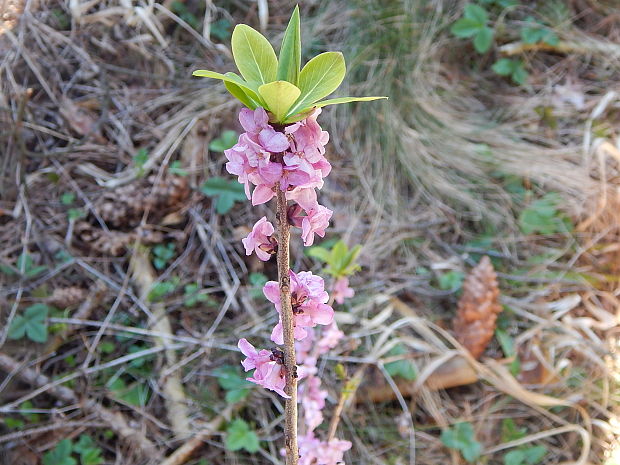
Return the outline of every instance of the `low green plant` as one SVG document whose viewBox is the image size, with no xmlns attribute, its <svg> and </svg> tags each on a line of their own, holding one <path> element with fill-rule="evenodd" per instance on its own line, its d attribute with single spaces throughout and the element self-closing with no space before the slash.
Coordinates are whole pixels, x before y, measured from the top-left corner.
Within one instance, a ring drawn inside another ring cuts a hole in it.
<svg viewBox="0 0 620 465">
<path fill-rule="evenodd" d="M 523 445 L 515 448 L 508 452 L 504 455 L 504 465 L 535 465 L 541 462 L 547 453 L 547 447 L 540 445 Z M 520 439 L 527 435 L 527 428 L 523 427 L 518 427 L 512 418 L 507 418 L 502 421 L 502 442 L 508 442 Z"/>
<path fill-rule="evenodd" d="M 269 280 L 265 274 L 257 272 L 254 272 L 249 274 L 249 282 L 251 286 L 249 292 L 252 297 L 256 299 L 259 298 L 264 297 L 263 291 L 263 287 Z"/>
<path fill-rule="evenodd" d="M 554 192 L 549 192 L 542 197 L 535 200 L 520 213 L 518 220 L 519 227 L 524 234 L 530 234 L 539 233 L 545 235 L 572 231 L 573 226 L 569 218 L 558 209 L 561 202 L 561 196 Z"/>
<path fill-rule="evenodd" d="M 308 255 L 321 261 L 327 265 L 323 271 L 331 275 L 335 278 L 345 277 L 353 274 L 361 268 L 356 260 L 361 251 L 361 245 L 356 245 L 350 250 L 343 240 L 338 240 L 330 250 L 320 246 L 314 246 L 308 250 Z"/>
<path fill-rule="evenodd" d="M 154 267 L 158 270 L 163 270 L 175 255 L 175 244 L 171 242 L 166 244 L 158 244 L 152 248 L 153 259 L 152 259 Z"/>
<path fill-rule="evenodd" d="M 214 370 L 213 373 L 218 379 L 218 384 L 226 391 L 225 400 L 229 403 L 235 403 L 246 398 L 252 388 L 253 384 L 247 381 L 238 366 L 225 365 Z"/>
<path fill-rule="evenodd" d="M 33 278 L 39 275 L 43 272 L 47 270 L 47 267 L 42 265 L 35 265 L 32 258 L 29 254 L 24 252 L 25 253 L 20 254 L 13 266 L 9 266 L 4 264 L 0 264 L 0 272 L 9 276 L 14 276 L 21 275 L 26 278 Z"/>
<path fill-rule="evenodd" d="M 258 437 L 254 431 L 250 429 L 249 424 L 243 420 L 238 418 L 229 423 L 226 430 L 227 434 L 225 444 L 227 450 L 236 451 L 244 449 L 248 452 L 253 453 L 257 452 L 260 447 Z"/>
<path fill-rule="evenodd" d="M 469 4 L 464 7 L 463 13 L 463 17 L 456 21 L 451 27 L 451 31 L 456 37 L 463 38 L 471 38 L 476 51 L 480 53 L 486 53 L 490 48 L 493 41 L 493 29 L 488 26 L 489 20 L 488 12 L 481 6 L 474 4 Z"/>
<path fill-rule="evenodd" d="M 42 465 L 77 465 L 77 460 L 71 456 L 72 452 L 72 443 L 70 439 L 63 439 L 50 451 L 43 455 Z"/>
<path fill-rule="evenodd" d="M 220 177 L 213 177 L 205 182 L 200 189 L 202 193 L 215 199 L 216 212 L 221 215 L 229 212 L 233 206 L 235 202 L 246 200 L 246 197 L 243 185 L 231 180 L 230 181 Z"/>
<path fill-rule="evenodd" d="M 497 74 L 501 76 L 510 77 L 515 84 L 523 85 L 527 81 L 528 73 L 525 69 L 523 60 L 519 59 L 501 58 L 492 65 L 492 70 Z"/>
<path fill-rule="evenodd" d="M 101 465 L 104 461 L 102 454 L 102 449 L 98 447 L 91 437 L 83 433 L 75 444 L 71 439 L 64 439 L 57 443 L 53 449 L 44 454 L 42 462 L 43 465 L 78 465 L 78 461 L 74 458 L 74 454 L 79 455 L 79 465 Z"/>
<path fill-rule="evenodd" d="M 200 303 L 207 303 L 205 302 L 213 303 L 213 299 L 207 294 L 201 292 L 201 287 L 196 283 L 191 283 L 184 286 L 184 307 L 193 307 Z"/>
<path fill-rule="evenodd" d="M 178 284 L 178 278 L 175 278 L 168 281 L 162 281 L 154 283 L 147 296 L 149 301 L 157 301 L 161 299 L 167 295 L 173 293 L 177 288 Z"/>
<path fill-rule="evenodd" d="M 220 136 L 212 140 L 209 145 L 209 150 L 217 152 L 223 152 L 228 149 L 232 147 L 237 143 L 238 137 L 238 133 L 233 130 L 224 130 L 220 135 Z"/>
<path fill-rule="evenodd" d="M 403 359 L 392 362 L 386 363 L 385 366 L 386 371 L 393 377 L 401 377 L 409 381 L 414 381 L 417 377 L 417 369 L 411 360 Z M 397 344 L 385 355 L 389 356 L 404 355 L 409 352 L 403 344 Z"/>
<path fill-rule="evenodd" d="M 440 275 L 438 279 L 439 288 L 443 290 L 450 290 L 455 292 L 461 289 L 462 285 L 465 275 L 462 271 L 455 270 L 451 270 Z"/>
<path fill-rule="evenodd" d="M 182 167 L 181 161 L 177 160 L 170 163 L 169 168 L 168 167 L 170 173 L 178 176 L 182 176 L 183 177 L 188 175 L 189 173 L 184 169 Z"/>
<path fill-rule="evenodd" d="M 17 340 L 26 337 L 34 342 L 43 343 L 47 341 L 48 335 L 48 328 L 47 319 L 50 308 L 42 303 L 36 303 L 26 308 L 23 313 L 17 315 L 12 321 L 8 331 L 8 339 Z"/>
<path fill-rule="evenodd" d="M 470 3 L 464 6 L 462 17 L 453 23 L 450 30 L 454 36 L 460 38 L 471 39 L 476 52 L 483 54 L 491 50 L 494 43 L 493 23 L 496 17 L 506 18 L 518 4 L 518 0 L 478 0 L 478 3 Z M 542 43 L 552 46 L 556 46 L 560 43 L 557 33 L 533 16 L 528 16 L 520 27 L 519 32 L 522 42 L 528 45 Z M 527 82 L 528 74 L 522 59 L 506 58 L 500 58 L 491 67 L 492 71 L 501 76 L 508 77 L 516 84 L 523 85 Z M 508 22 L 502 27 L 513 27 L 514 22 Z"/>
<path fill-rule="evenodd" d="M 482 450 L 482 445 L 476 440 L 473 426 L 468 421 L 455 424 L 452 428 L 448 428 L 442 431 L 441 436 L 441 441 L 446 447 L 457 450 L 460 452 L 465 460 L 470 463 L 474 463 L 481 456 Z"/>
<path fill-rule="evenodd" d="M 138 176 L 140 177 L 144 175 L 144 164 L 148 161 L 149 157 L 149 151 L 145 148 L 140 148 L 132 158 L 133 163 L 137 171 Z"/>
</svg>

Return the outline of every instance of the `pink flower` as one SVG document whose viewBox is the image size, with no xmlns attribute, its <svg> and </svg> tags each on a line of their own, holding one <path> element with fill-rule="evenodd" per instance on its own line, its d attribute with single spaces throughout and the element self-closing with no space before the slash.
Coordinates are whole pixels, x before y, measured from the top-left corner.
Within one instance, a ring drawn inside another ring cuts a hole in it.
<svg viewBox="0 0 620 465">
<path fill-rule="evenodd" d="M 341 277 L 334 282 L 332 289 L 332 294 L 335 300 L 339 304 L 343 304 L 345 298 L 350 298 L 355 295 L 355 291 L 349 287 L 349 280 L 345 277 Z"/>
<path fill-rule="evenodd" d="M 324 237 L 325 233 L 325 228 L 329 227 L 329 221 L 333 213 L 330 209 L 320 205 L 319 204 L 316 209 L 309 210 L 307 216 L 303 218 L 301 228 L 302 226 L 302 237 L 305 246 L 311 246 L 314 241 L 314 235 L 316 234 L 321 237 Z"/>
<path fill-rule="evenodd" d="M 302 341 L 307 335 L 305 328 L 315 327 L 317 324 L 326 325 L 331 323 L 333 319 L 333 309 L 327 303 L 329 299 L 328 293 L 324 290 L 324 282 L 322 278 L 314 275 L 310 272 L 301 272 L 297 274 L 290 270 L 291 301 L 294 315 L 294 338 Z M 265 284 L 263 291 L 268 300 L 275 304 L 277 311 L 281 312 L 280 296 L 278 283 L 273 280 Z M 283 333 L 281 319 L 272 332 L 271 339 L 277 344 L 283 344 Z"/>
<path fill-rule="evenodd" d="M 323 156 L 325 152 L 325 146 L 329 140 L 329 135 L 326 131 L 322 131 L 316 120 L 322 109 L 317 109 L 313 114 L 301 121 L 290 126 L 285 129 L 286 134 L 293 136 L 291 142 L 290 147 L 293 152 L 303 153 L 305 158 L 311 163 L 318 162 Z"/>
<path fill-rule="evenodd" d="M 333 465 L 344 464 L 343 460 L 344 452 L 350 449 L 352 445 L 349 441 L 334 439 L 328 442 L 317 439 L 312 432 L 308 432 L 306 435 L 299 437 L 298 441 L 300 457 L 299 465 Z"/>
<path fill-rule="evenodd" d="M 344 333 L 338 329 L 335 319 L 323 332 L 321 339 L 317 343 L 317 350 L 318 354 L 325 354 L 330 350 L 337 346 L 337 345 L 344 336 Z"/>
<path fill-rule="evenodd" d="M 325 400 L 328 394 L 326 390 L 320 390 L 321 382 L 320 378 L 313 376 L 309 376 L 303 386 L 303 389 L 300 394 L 301 403 L 304 409 L 304 417 L 308 430 L 311 431 L 320 425 L 323 421 L 323 416 L 321 411 L 325 405 Z"/>
<path fill-rule="evenodd" d="M 283 391 L 286 385 L 284 367 L 271 352 L 265 349 L 258 351 L 244 338 L 239 340 L 238 347 L 247 358 L 241 362 L 246 372 L 255 368 L 254 376 L 246 378 L 247 380 L 274 391 L 285 398 L 291 398 Z"/>
<path fill-rule="evenodd" d="M 252 230 L 248 236 L 242 240 L 247 255 L 249 256 L 254 250 L 261 261 L 268 261 L 270 258 L 276 251 L 277 242 L 273 236 L 274 228 L 272 224 L 267 221 L 266 217 L 263 217 L 255 223 Z"/>
</svg>

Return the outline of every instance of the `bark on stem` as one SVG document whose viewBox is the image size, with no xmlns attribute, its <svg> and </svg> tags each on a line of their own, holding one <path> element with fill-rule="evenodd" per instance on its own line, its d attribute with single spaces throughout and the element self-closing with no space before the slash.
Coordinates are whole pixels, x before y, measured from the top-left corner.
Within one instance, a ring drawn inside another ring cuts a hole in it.
<svg viewBox="0 0 620 465">
<path fill-rule="evenodd" d="M 284 361 L 286 381 L 285 392 L 291 397 L 285 401 L 285 441 L 286 465 L 297 465 L 299 457 L 297 438 L 297 385 L 296 362 L 294 339 L 293 313 L 292 309 L 289 270 L 289 250 L 290 228 L 287 216 L 287 203 L 284 192 L 277 185 L 276 190 L 277 211 L 276 216 L 278 236 L 278 250 L 277 255 L 278 279 L 280 292 L 281 314 L 284 344 Z"/>
</svg>

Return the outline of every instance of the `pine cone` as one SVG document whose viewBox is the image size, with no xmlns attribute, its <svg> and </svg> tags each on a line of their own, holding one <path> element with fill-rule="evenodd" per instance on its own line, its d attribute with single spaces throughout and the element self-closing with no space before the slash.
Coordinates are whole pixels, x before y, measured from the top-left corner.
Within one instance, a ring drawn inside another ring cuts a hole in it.
<svg viewBox="0 0 620 465">
<path fill-rule="evenodd" d="M 130 229 L 139 225 L 145 210 L 149 209 L 150 221 L 160 219 L 170 212 L 181 209 L 189 196 L 190 192 L 187 178 L 178 176 L 165 176 L 155 185 L 156 176 L 150 176 L 147 180 L 143 180 L 120 187 L 111 192 L 104 193 L 95 203 L 95 209 L 110 228 L 115 229 Z"/>
<path fill-rule="evenodd" d="M 58 288 L 54 289 L 53 294 L 46 299 L 46 302 L 53 306 L 62 309 L 70 307 L 76 307 L 86 299 L 86 290 L 76 286 L 69 286 L 71 287 Z"/>
<path fill-rule="evenodd" d="M 463 293 L 459 301 L 456 317 L 453 322 L 453 328 L 457 339 L 464 347 L 468 349 L 474 358 L 480 358 L 494 334 L 497 316 L 502 310 L 499 300 L 500 293 L 496 274 L 489 258 L 485 255 L 478 265 L 473 269 L 463 284 Z"/>
<path fill-rule="evenodd" d="M 114 256 L 120 256 L 126 253 L 127 247 L 133 244 L 140 237 L 142 245 L 150 245 L 162 243 L 165 235 L 162 232 L 149 229 L 144 229 L 138 228 L 132 232 L 125 232 L 113 230 L 105 231 L 93 226 L 85 221 L 81 221 L 75 224 L 76 237 L 87 245 L 93 251 L 103 255 Z"/>
</svg>

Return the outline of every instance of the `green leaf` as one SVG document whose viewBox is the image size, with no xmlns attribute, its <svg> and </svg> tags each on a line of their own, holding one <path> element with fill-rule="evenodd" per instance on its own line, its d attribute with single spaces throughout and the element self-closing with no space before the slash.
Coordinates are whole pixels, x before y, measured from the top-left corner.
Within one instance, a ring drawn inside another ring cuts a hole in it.
<svg viewBox="0 0 620 465">
<path fill-rule="evenodd" d="M 311 111 L 315 108 L 321 108 L 327 106 L 347 103 L 354 102 L 367 101 L 371 101 L 381 99 L 388 99 L 388 97 L 382 96 L 373 96 L 369 97 L 342 97 L 331 99 L 329 99 L 314 103 L 313 105 L 307 108 L 301 109 L 300 113 L 304 114 Z M 288 122 L 293 118 L 288 118 L 287 121 Z"/>
<path fill-rule="evenodd" d="M 257 85 L 253 86 L 245 81 L 234 73 L 230 72 L 223 74 L 208 70 L 197 70 L 192 73 L 193 76 L 204 77 L 221 80 L 225 82 L 229 82 L 238 86 L 241 87 L 246 94 L 256 101 L 261 101 L 256 93 Z"/>
<path fill-rule="evenodd" d="M 477 22 L 481 25 L 485 25 L 488 20 L 488 14 L 486 10 L 482 7 L 478 5 L 474 4 L 469 4 L 464 7 L 464 17 Z"/>
<path fill-rule="evenodd" d="M 80 456 L 81 465 L 99 465 L 104 461 L 101 455 L 102 451 L 95 443 L 90 436 L 82 433 L 77 443 L 73 447 L 74 452 L 77 452 Z"/>
<path fill-rule="evenodd" d="M 318 246 L 313 246 L 307 251 L 307 255 L 311 257 L 315 258 L 325 263 L 329 262 L 331 256 L 330 252 L 326 249 L 322 247 Z"/>
<path fill-rule="evenodd" d="M 72 448 L 72 444 L 70 439 L 64 439 L 58 443 L 54 449 L 44 454 L 42 461 L 43 465 L 76 465 L 77 461 L 71 457 Z"/>
<path fill-rule="evenodd" d="M 47 341 L 47 325 L 46 321 L 49 309 L 48 306 L 42 303 L 37 303 L 27 308 L 23 315 L 19 315 L 14 318 L 8 331 L 8 338 L 14 340 L 20 339 L 26 336 L 32 341 L 42 343 Z"/>
<path fill-rule="evenodd" d="M 297 85 L 299 77 L 301 62 L 301 43 L 300 22 L 299 7 L 295 6 L 283 38 L 278 60 L 279 59 L 276 79 L 285 81 Z"/>
<path fill-rule="evenodd" d="M 461 38 L 466 38 L 475 36 L 484 26 L 484 25 L 475 20 L 467 18 L 461 18 L 454 23 L 449 31 L 455 36 Z"/>
<path fill-rule="evenodd" d="M 517 449 L 509 452 L 504 455 L 504 465 L 524 465 L 525 461 L 525 455 L 522 449 Z"/>
<path fill-rule="evenodd" d="M 249 108 L 253 110 L 259 106 L 246 92 L 242 87 L 236 84 L 229 81 L 224 81 L 224 84 L 227 90 L 236 98 Z"/>
<path fill-rule="evenodd" d="M 5 417 L 3 421 L 6 427 L 10 429 L 22 429 L 25 425 L 25 424 L 23 420 L 17 418 Z"/>
<path fill-rule="evenodd" d="M 229 365 L 225 365 L 213 370 L 213 375 L 217 377 L 219 385 L 226 390 L 233 390 L 252 387 L 252 383 L 246 380 L 241 371 L 240 367 Z"/>
<path fill-rule="evenodd" d="M 341 52 L 326 52 L 316 56 L 308 62 L 300 72 L 298 88 L 299 87 L 301 91 L 301 97 L 290 110 L 288 116 L 294 115 L 302 109 L 307 107 L 330 94 L 336 90 L 344 79 L 346 72 L 345 60 Z"/>
<path fill-rule="evenodd" d="M 222 18 L 212 23 L 210 27 L 210 31 L 211 35 L 222 41 L 229 39 L 231 35 L 230 29 L 231 25 L 230 21 L 224 18 Z"/>
<path fill-rule="evenodd" d="M 133 162 L 136 167 L 140 168 L 145 164 L 149 157 L 148 149 L 144 148 L 140 148 L 133 157 Z"/>
<path fill-rule="evenodd" d="M 188 171 L 182 168 L 181 161 L 177 160 L 172 162 L 169 166 L 169 172 L 175 175 L 183 177 L 189 175 Z"/>
<path fill-rule="evenodd" d="M 225 395 L 225 401 L 229 404 L 233 404 L 245 399 L 250 392 L 250 389 L 246 388 L 242 389 L 235 389 L 227 391 Z"/>
<path fill-rule="evenodd" d="M 215 177 L 206 181 L 202 186 L 200 190 L 207 196 L 216 198 L 216 212 L 219 214 L 226 214 L 232 207 L 234 202 L 246 200 L 246 197 L 243 185 L 235 181 L 229 181 L 223 178 Z"/>
<path fill-rule="evenodd" d="M 260 447 L 258 438 L 255 432 L 251 430 L 248 424 L 243 419 L 235 419 L 227 426 L 227 434 L 225 444 L 227 449 L 231 451 L 235 451 L 243 449 L 251 453 L 257 452 Z"/>
<path fill-rule="evenodd" d="M 528 77 L 528 73 L 525 69 L 523 62 L 519 59 L 511 76 L 512 81 L 517 84 L 522 85 L 526 82 Z"/>
<path fill-rule="evenodd" d="M 509 442 L 515 440 L 521 439 L 527 435 L 527 429 L 523 427 L 524 428 L 519 428 L 516 424 L 512 418 L 506 418 L 502 420 L 502 429 L 501 438 L 502 442 Z"/>
<path fill-rule="evenodd" d="M 474 38 L 473 42 L 475 50 L 480 53 L 484 53 L 488 51 L 492 45 L 493 37 L 493 31 L 491 28 L 484 26 L 486 27 L 481 28 Z"/>
<path fill-rule="evenodd" d="M 541 198 L 533 202 L 520 213 L 518 221 L 521 231 L 525 234 L 541 233 L 542 234 L 553 234 L 565 230 L 565 227 L 560 212 L 556 209 L 561 199 L 556 193 L 549 193 Z"/>
<path fill-rule="evenodd" d="M 386 371 L 393 377 L 399 376 L 407 380 L 412 381 L 417 378 L 417 370 L 412 361 L 405 359 L 394 361 L 395 362 L 386 363 L 385 366 Z M 387 355 L 405 355 L 409 352 L 403 344 L 398 344 L 389 351 Z"/>
<path fill-rule="evenodd" d="M 258 90 L 259 94 L 263 99 L 269 111 L 274 114 L 277 122 L 283 122 L 288 111 L 298 98 L 300 96 L 301 92 L 299 88 L 287 81 L 274 81 L 260 86 Z"/>
<path fill-rule="evenodd" d="M 492 66 L 492 70 L 497 74 L 501 76 L 508 76 L 513 72 L 514 68 L 514 60 L 506 58 L 502 58 L 496 62 Z"/>
<path fill-rule="evenodd" d="M 131 405 L 138 406 L 143 406 L 147 403 L 150 393 L 148 385 L 141 383 L 135 383 L 129 387 L 125 387 L 121 380 L 119 379 L 122 382 L 116 383 L 109 388 L 113 391 L 114 397 Z"/>
<path fill-rule="evenodd" d="M 209 149 L 213 151 L 219 152 L 223 152 L 228 149 L 232 147 L 236 144 L 238 139 L 238 135 L 236 131 L 230 130 L 226 130 L 217 138 L 212 140 L 209 145 Z"/>
<path fill-rule="evenodd" d="M 495 334 L 498 341 L 499 342 L 503 352 L 506 357 L 512 357 L 515 353 L 514 345 L 514 341 L 506 331 L 501 329 L 496 329 Z"/>
<path fill-rule="evenodd" d="M 274 51 L 268 40 L 261 34 L 249 26 L 242 24 L 238 24 L 234 29 L 231 42 L 233 57 L 238 69 L 245 80 L 249 82 L 255 82 L 261 84 L 265 84 L 274 81 L 276 76 L 278 65 L 278 61 Z"/>
<path fill-rule="evenodd" d="M 254 298 L 260 298 L 264 296 L 262 289 L 264 285 L 268 282 L 269 278 L 265 274 L 257 272 L 254 272 L 249 275 L 249 282 L 253 288 L 249 290 L 250 295 Z"/>
<path fill-rule="evenodd" d="M 66 206 L 70 205 L 74 203 L 76 197 L 75 193 L 71 192 L 66 192 L 62 194 L 60 199 L 62 204 Z"/>
<path fill-rule="evenodd" d="M 150 301 L 156 301 L 169 294 L 175 291 L 176 287 L 176 283 L 172 281 L 163 281 L 154 283 L 148 294 L 147 299 Z"/>
<path fill-rule="evenodd" d="M 465 459 L 466 460 L 471 463 L 475 462 L 481 455 L 482 451 L 482 445 L 476 440 L 473 428 L 470 422 L 463 422 L 455 425 L 441 432 L 441 440 L 444 445 L 453 449 L 459 450 Z"/>
<path fill-rule="evenodd" d="M 525 461 L 528 465 L 535 465 L 541 461 L 547 453 L 547 447 L 540 445 L 536 446 L 529 447 L 521 449 L 524 451 Z"/>
<path fill-rule="evenodd" d="M 445 290 L 450 290 L 455 291 L 460 289 L 465 276 L 464 272 L 453 270 L 440 275 L 438 279 L 440 289 Z"/>
<path fill-rule="evenodd" d="M 85 211 L 81 209 L 72 208 L 68 210 L 67 215 L 69 220 L 72 221 L 82 218 L 86 216 L 86 212 Z"/>
</svg>

